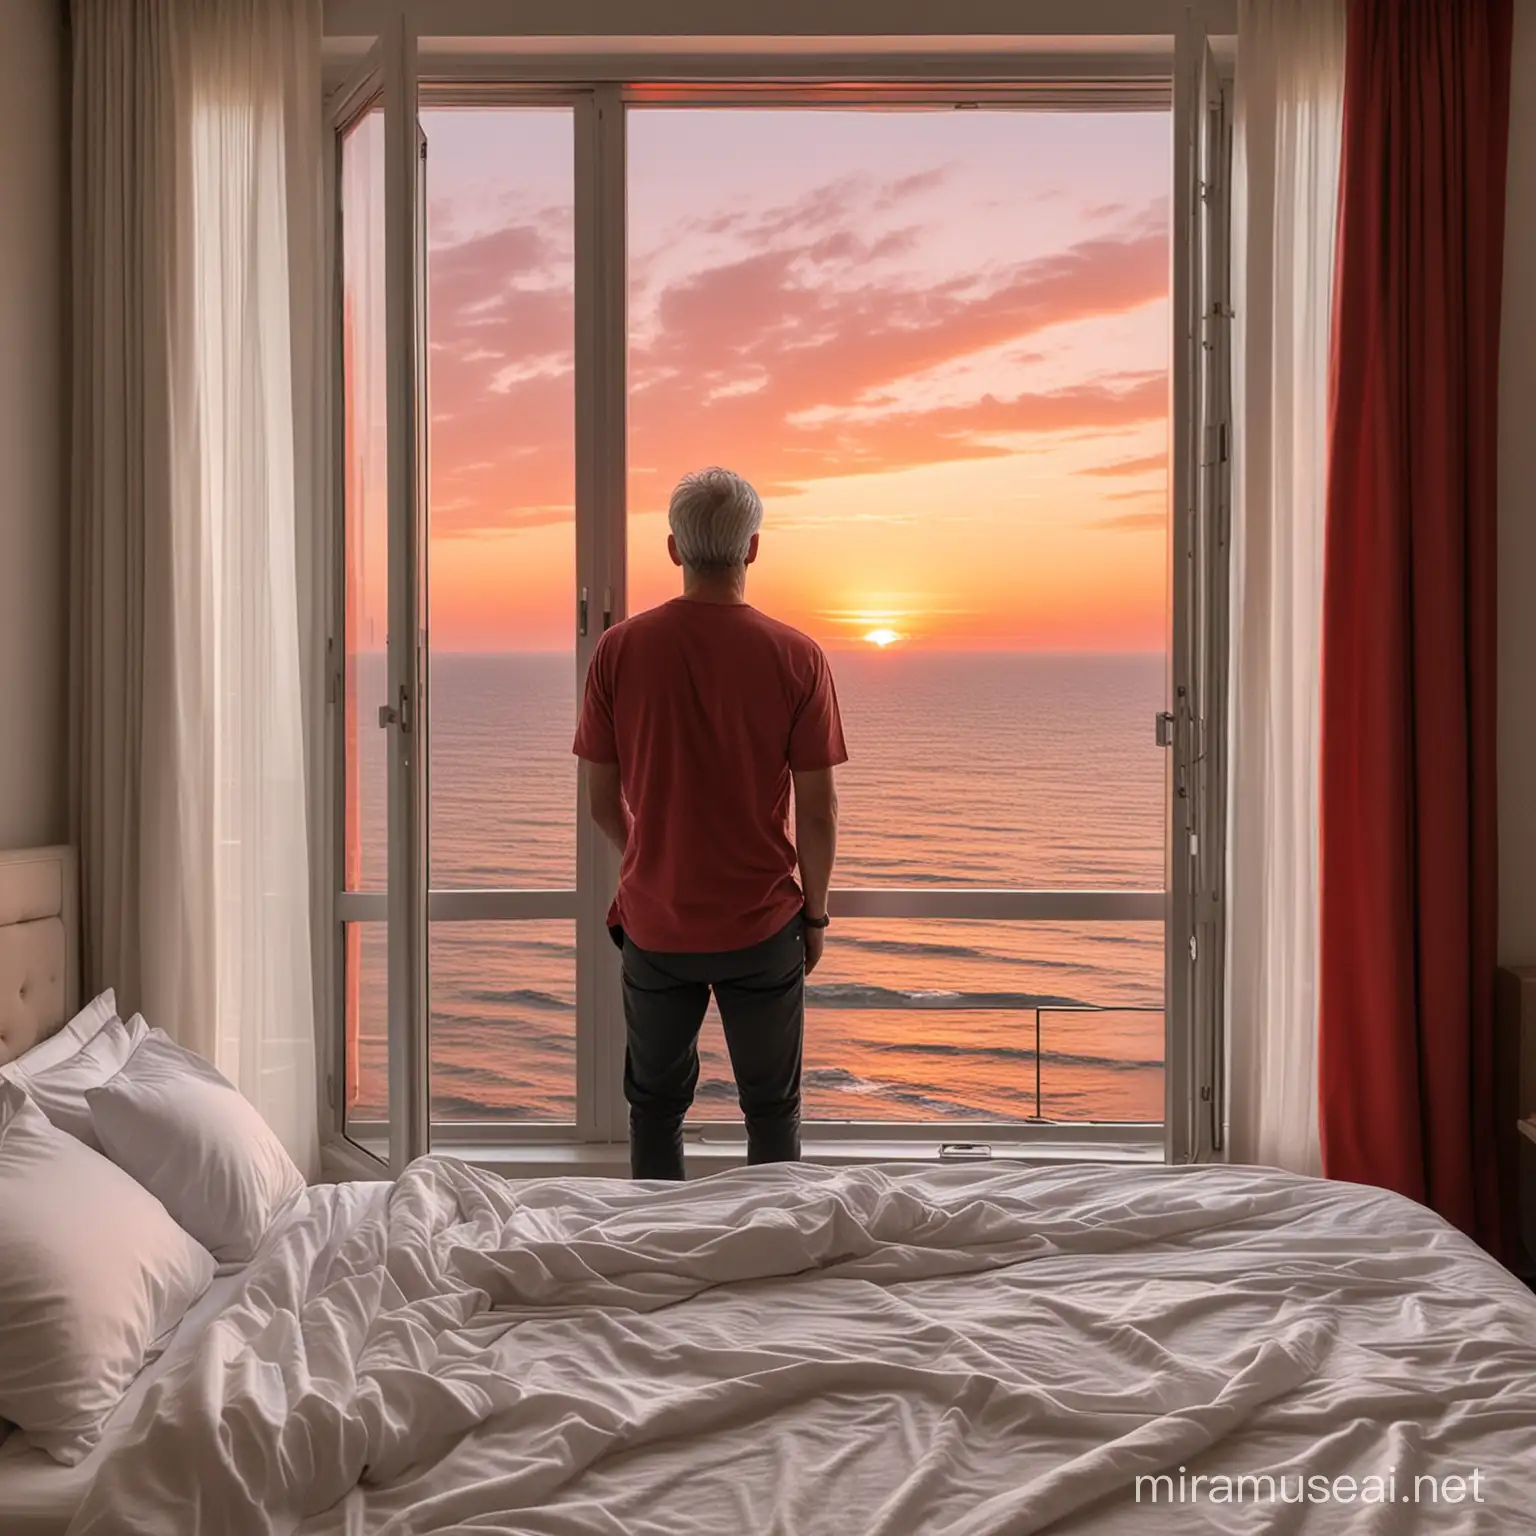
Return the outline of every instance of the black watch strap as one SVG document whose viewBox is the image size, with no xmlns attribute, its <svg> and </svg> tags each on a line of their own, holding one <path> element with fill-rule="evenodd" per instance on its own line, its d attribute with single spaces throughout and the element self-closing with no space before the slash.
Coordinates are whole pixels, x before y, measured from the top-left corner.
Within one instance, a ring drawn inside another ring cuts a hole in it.
<svg viewBox="0 0 1536 1536">
<path fill-rule="evenodd" d="M 830 921 L 830 916 L 824 916 L 818 919 L 812 918 L 807 915 L 802 914 L 804 923 L 808 927 L 816 929 L 825 929 L 829 927 Z"/>
</svg>

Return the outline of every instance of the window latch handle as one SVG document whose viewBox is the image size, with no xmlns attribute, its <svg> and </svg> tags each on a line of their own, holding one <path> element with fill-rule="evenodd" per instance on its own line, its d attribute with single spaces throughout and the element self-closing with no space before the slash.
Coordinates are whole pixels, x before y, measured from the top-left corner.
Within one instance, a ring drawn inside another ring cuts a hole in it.
<svg viewBox="0 0 1536 1536">
<path fill-rule="evenodd" d="M 392 726 L 398 726 L 403 733 L 411 730 L 408 692 L 403 684 L 399 690 L 397 705 L 380 705 L 378 712 L 378 721 L 380 729 L 386 729 Z"/>
</svg>

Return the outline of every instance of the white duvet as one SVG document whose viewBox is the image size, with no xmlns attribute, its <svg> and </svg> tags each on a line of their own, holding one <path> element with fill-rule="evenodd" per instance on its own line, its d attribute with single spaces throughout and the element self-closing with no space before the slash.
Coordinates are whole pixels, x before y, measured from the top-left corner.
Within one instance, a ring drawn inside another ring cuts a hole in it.
<svg viewBox="0 0 1536 1536">
<path fill-rule="evenodd" d="M 668 1188 L 594 1180 L 506 1181 L 446 1159 L 425 1158 L 395 1184 L 313 1189 L 194 1354 L 150 1394 L 134 1427 L 98 1476 L 71 1529 L 78 1536 L 248 1536 L 271 1532 L 345 1536 L 440 1532 L 712 1536 L 1174 1531 L 1363 1532 L 1531 1530 L 1536 1498 L 1536 1299 L 1437 1218 L 1399 1198 L 1360 1188 L 1243 1169 L 761 1168 Z"/>
</svg>

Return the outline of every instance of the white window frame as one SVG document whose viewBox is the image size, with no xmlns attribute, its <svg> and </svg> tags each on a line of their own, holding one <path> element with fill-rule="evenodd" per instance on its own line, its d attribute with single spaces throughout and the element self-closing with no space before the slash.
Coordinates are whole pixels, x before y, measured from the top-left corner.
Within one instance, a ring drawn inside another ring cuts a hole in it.
<svg viewBox="0 0 1536 1536">
<path fill-rule="evenodd" d="M 1175 159 L 1188 167 L 1174 182 L 1172 299 L 1170 705 L 1173 722 L 1165 889 L 1150 891 L 835 888 L 829 904 L 834 919 L 1161 921 L 1165 924 L 1165 1119 L 1158 1125 L 1003 1122 L 806 1122 L 808 1139 L 922 1146 L 959 1140 L 1036 1147 L 1089 1143 L 1140 1152 L 1154 1139 L 1167 1159 L 1181 1163 L 1221 1152 L 1220 893 L 1224 851 L 1224 744 L 1226 600 L 1225 471 L 1206 455 L 1212 421 L 1225 425 L 1225 330 L 1201 308 L 1225 282 L 1226 249 L 1201 242 L 1214 171 L 1207 135 L 1226 88 L 1197 19 L 1188 11 L 1177 37 L 1127 37 L 1124 51 L 1097 43 L 990 51 L 932 46 L 896 53 L 739 48 L 729 52 L 528 48 L 512 38 L 463 37 L 483 10 L 472 3 L 434 9 L 427 24 L 437 40 L 420 48 L 409 17 L 400 14 L 353 84 L 332 96 L 330 120 L 337 137 L 394 77 L 393 111 L 415 113 L 418 76 L 425 104 L 568 105 L 575 112 L 577 592 L 589 621 L 577 640 L 577 689 L 605 620 L 623 618 L 626 562 L 626 109 L 657 104 L 774 106 L 949 106 L 967 100 L 1002 108 L 1172 108 Z M 431 922 L 573 920 L 577 924 L 577 1121 L 563 1124 L 508 1121 L 427 1125 L 428 1006 L 418 965 L 391 957 L 389 1164 L 396 1169 L 428 1146 L 531 1148 L 558 1142 L 614 1147 L 625 1141 L 628 1111 L 622 1093 L 623 1026 L 617 959 L 603 924 L 617 869 L 613 852 L 578 806 L 575 890 L 421 890 L 416 903 L 393 886 L 397 866 L 416 880 L 410 862 L 391 851 L 391 893 L 337 892 L 328 1047 L 332 1136 L 342 1135 L 344 925 L 382 921 L 422 931 L 403 947 L 422 956 Z M 399 297 L 414 278 L 414 250 L 397 217 L 389 226 L 392 343 L 407 323 Z M 332 636 L 341 636 L 344 529 L 338 380 Z M 330 848 L 340 872 L 344 787 L 338 674 Z M 406 464 L 391 477 L 391 540 L 415 525 Z M 689 1122 L 690 1141 L 737 1146 L 738 1126 Z M 409 419 L 404 382 L 392 376 L 392 423 Z M 394 164 L 396 205 L 415 198 L 414 183 Z M 353 1127 L 353 1141 L 376 1149 L 387 1128 Z M 1189 624 L 1197 596 L 1206 604 L 1203 626 Z M 385 129 L 398 163 L 406 137 Z M 416 830 L 396 816 L 391 843 Z M 392 580 L 392 599 L 404 599 L 404 576 Z"/>
</svg>

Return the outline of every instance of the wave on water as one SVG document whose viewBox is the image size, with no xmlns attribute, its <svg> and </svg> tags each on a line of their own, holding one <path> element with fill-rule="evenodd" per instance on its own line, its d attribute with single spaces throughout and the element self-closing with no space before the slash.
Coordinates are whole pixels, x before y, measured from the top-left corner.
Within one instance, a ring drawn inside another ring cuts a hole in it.
<svg viewBox="0 0 1536 1536">
<path fill-rule="evenodd" d="M 806 1003 L 809 1008 L 836 1010 L 1015 1011 L 1108 1012 L 1157 1011 L 1155 1004 L 1097 1005 L 1069 995 L 1010 991 L 967 991 L 948 989 L 899 989 L 872 983 L 847 982 L 806 986 Z M 567 1014 L 575 1012 L 572 999 L 534 988 L 464 988 L 458 994 L 459 1000 L 503 1008 Z M 472 1024 L 486 1021 L 460 1012 L 440 1009 L 436 1012 Z"/>
<path fill-rule="evenodd" d="M 994 956 L 975 946 L 970 945 L 867 937 L 854 932 L 843 931 L 838 934 L 837 949 L 900 957 L 904 959 L 954 959 L 998 961 L 1005 963 L 1016 963 L 1020 957 L 1012 955 Z"/>
<path fill-rule="evenodd" d="M 874 1048 L 895 1055 L 941 1056 L 962 1060 L 979 1058 L 1017 1063 L 1034 1063 L 1035 1051 L 1019 1047 L 999 1047 L 979 1045 L 958 1045 L 950 1043 L 902 1041 Z M 1040 1057 L 1042 1067 L 1052 1065 L 1087 1067 L 1113 1071 L 1160 1070 L 1164 1064 L 1162 1059 L 1139 1059 L 1047 1050 L 1041 1050 Z"/>
<path fill-rule="evenodd" d="M 978 1112 L 974 1106 L 956 1099 L 950 1099 L 903 1084 L 877 1084 L 841 1067 L 807 1069 L 802 1076 L 802 1089 L 821 1089 L 854 1096 L 878 1095 L 886 1101 L 901 1104 L 928 1114 L 951 1119 L 966 1119 L 974 1117 Z"/>
<path fill-rule="evenodd" d="M 863 983 L 831 983 L 806 986 L 806 1006 L 830 1009 L 893 1009 L 1025 1011 L 1043 1010 L 1096 1011 L 1093 1006 L 1068 996 L 1020 992 L 966 992 L 950 990 L 904 990 Z"/>
<path fill-rule="evenodd" d="M 460 1093 L 444 1092 L 434 1086 L 431 1107 L 433 1120 L 443 1122 L 497 1122 L 502 1121 L 575 1122 L 574 1091 L 563 1099 L 552 1093 L 541 1091 L 537 1085 L 513 1083 L 497 1085 L 495 1095 L 467 1097 Z M 382 1109 L 374 1111 L 375 1118 L 385 1118 Z"/>
<path fill-rule="evenodd" d="M 487 1004 L 509 1007 L 523 1007 L 539 1011 L 574 1013 L 575 1005 L 572 1000 L 533 988 L 497 989 L 466 989 L 459 990 L 459 998 Z"/>
</svg>

